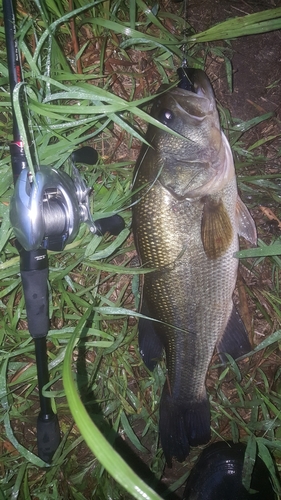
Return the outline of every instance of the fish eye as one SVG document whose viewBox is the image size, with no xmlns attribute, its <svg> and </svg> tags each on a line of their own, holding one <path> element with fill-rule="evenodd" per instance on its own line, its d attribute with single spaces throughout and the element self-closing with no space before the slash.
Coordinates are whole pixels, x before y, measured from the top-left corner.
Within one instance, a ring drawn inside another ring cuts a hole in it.
<svg viewBox="0 0 281 500">
<path fill-rule="evenodd" d="M 169 126 L 173 120 L 174 119 L 174 115 L 171 110 L 167 109 L 161 109 L 158 116 L 158 120 L 165 125 Z"/>
</svg>

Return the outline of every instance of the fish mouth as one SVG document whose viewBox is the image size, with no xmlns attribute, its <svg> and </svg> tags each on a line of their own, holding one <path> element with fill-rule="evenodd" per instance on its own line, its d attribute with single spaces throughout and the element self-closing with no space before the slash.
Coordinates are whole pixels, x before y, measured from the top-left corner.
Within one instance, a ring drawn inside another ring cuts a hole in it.
<svg viewBox="0 0 281 500">
<path fill-rule="evenodd" d="M 162 85 L 159 90 L 164 95 L 160 97 L 156 110 L 155 117 L 161 122 L 169 126 L 170 126 L 168 116 L 166 121 L 164 121 L 162 116 L 158 114 L 162 107 L 166 111 L 173 111 L 173 108 L 178 110 L 181 113 L 188 115 L 189 124 L 196 127 L 207 115 L 212 115 L 217 116 L 215 96 L 210 82 L 206 74 L 203 70 L 191 68 L 184 68 L 184 79 L 181 80 L 178 87 L 171 88 L 166 84 Z M 173 105 L 168 105 L 167 99 L 172 99 Z M 181 85 L 183 81 L 185 85 Z"/>
<path fill-rule="evenodd" d="M 215 99 L 214 93 L 210 82 L 205 72 L 202 70 L 194 68 L 181 68 L 182 77 L 178 85 L 178 89 L 184 90 L 195 94 L 200 97 L 205 97 L 209 100 Z"/>
<path fill-rule="evenodd" d="M 177 103 L 183 111 L 187 111 L 186 106 L 187 100 L 191 106 L 189 113 L 192 117 L 192 115 L 198 119 L 201 115 L 215 112 L 216 108 L 216 104 L 214 92 L 211 84 L 205 72 L 202 70 L 194 68 L 181 68 L 184 72 L 184 76 L 179 83 L 177 88 L 173 89 L 172 94 L 175 100 L 180 99 Z M 191 110 L 193 108 L 192 103 L 197 101 L 196 112 L 194 116 Z M 178 102 L 182 100 L 182 105 Z M 198 113 L 199 109 L 202 113 Z"/>
</svg>

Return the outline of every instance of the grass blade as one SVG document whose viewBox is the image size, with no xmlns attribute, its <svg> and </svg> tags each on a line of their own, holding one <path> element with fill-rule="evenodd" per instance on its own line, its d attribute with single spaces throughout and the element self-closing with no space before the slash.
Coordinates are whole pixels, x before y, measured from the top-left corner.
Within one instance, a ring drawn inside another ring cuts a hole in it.
<svg viewBox="0 0 281 500">
<path fill-rule="evenodd" d="M 73 349 L 78 339 L 77 335 L 82 329 L 87 319 L 91 313 L 90 307 L 79 322 L 70 342 L 67 347 L 63 369 L 63 381 L 66 395 L 70 409 L 77 425 L 82 435 L 90 448 L 99 461 L 117 482 L 137 500 L 162 500 L 159 496 L 136 475 L 133 471 L 108 442 L 91 419 L 80 399 L 73 378 L 71 367 Z"/>
</svg>

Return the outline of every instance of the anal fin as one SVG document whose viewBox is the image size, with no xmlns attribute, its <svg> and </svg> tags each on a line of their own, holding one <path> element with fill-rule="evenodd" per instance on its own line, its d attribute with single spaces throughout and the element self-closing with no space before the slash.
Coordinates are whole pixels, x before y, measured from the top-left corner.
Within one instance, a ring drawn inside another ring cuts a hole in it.
<svg viewBox="0 0 281 500">
<path fill-rule="evenodd" d="M 217 350 L 222 361 L 226 363 L 227 359 L 225 353 L 229 354 L 235 359 L 248 353 L 252 349 L 251 345 L 249 341 L 247 332 L 243 322 L 239 314 L 234 305 L 224 333 L 222 337 L 217 344 Z"/>
<path fill-rule="evenodd" d="M 140 354 L 145 364 L 150 371 L 153 371 L 158 361 L 161 357 L 163 349 L 163 345 L 159 337 L 156 332 L 152 321 L 144 318 L 140 318 L 138 327 L 139 333 L 138 337 L 139 341 L 139 348 Z M 142 303 L 141 313 L 146 316 L 150 316 L 149 310 L 145 302 Z"/>
</svg>

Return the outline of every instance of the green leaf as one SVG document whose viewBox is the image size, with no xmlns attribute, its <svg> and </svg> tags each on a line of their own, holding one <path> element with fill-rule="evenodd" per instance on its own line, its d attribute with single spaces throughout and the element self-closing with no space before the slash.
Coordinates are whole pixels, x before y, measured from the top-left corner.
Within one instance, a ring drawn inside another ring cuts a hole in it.
<svg viewBox="0 0 281 500">
<path fill-rule="evenodd" d="M 78 340 L 78 334 L 82 329 L 91 313 L 90 308 L 83 316 L 79 322 L 71 340 L 67 347 L 63 369 L 63 382 L 68 403 L 75 421 L 79 429 L 87 444 L 94 454 L 104 467 L 119 484 L 137 500 L 162 500 L 159 496 L 136 475 L 133 471 L 121 457 L 107 441 L 91 419 L 81 401 L 74 383 L 71 366 L 73 349 Z"/>
<path fill-rule="evenodd" d="M 281 7 L 275 9 L 271 9 L 241 17 L 232 18 L 226 21 L 216 25 L 205 31 L 191 36 L 187 38 L 187 41 L 199 43 L 225 39 L 236 38 L 242 36 L 253 34 L 264 33 L 270 31 L 281 29 Z"/>
<path fill-rule="evenodd" d="M 257 447 L 255 435 L 251 434 L 248 440 L 244 458 L 244 461 L 242 473 L 242 483 L 248 492 L 249 491 L 250 491 L 251 480 L 252 474 L 256 459 Z"/>
<path fill-rule="evenodd" d="M 242 250 L 238 251 L 233 255 L 237 258 L 250 258 L 250 257 L 254 258 L 261 257 L 276 256 L 281 255 L 281 242 L 271 243 L 273 244 L 269 245 L 264 244 L 261 240 L 257 240 L 260 246 L 259 247 Z"/>
</svg>

